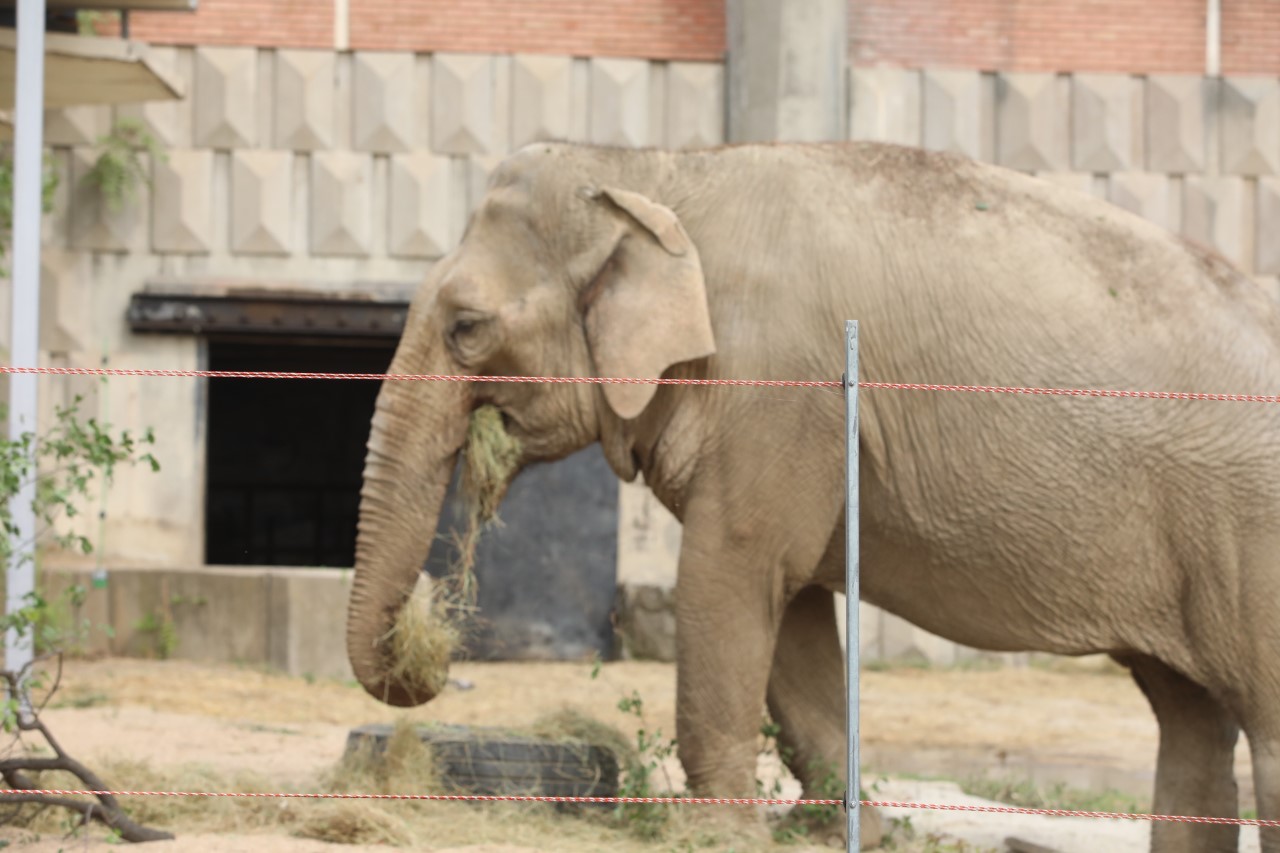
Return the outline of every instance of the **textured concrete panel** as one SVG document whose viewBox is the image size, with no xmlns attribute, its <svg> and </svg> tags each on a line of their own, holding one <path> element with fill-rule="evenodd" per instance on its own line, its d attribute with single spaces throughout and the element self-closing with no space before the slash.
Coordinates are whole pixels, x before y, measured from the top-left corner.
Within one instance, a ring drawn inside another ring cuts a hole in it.
<svg viewBox="0 0 1280 853">
<path fill-rule="evenodd" d="M 1173 202 L 1170 178 L 1159 173 L 1113 173 L 1109 180 L 1108 201 L 1167 229 L 1174 229 Z"/>
<path fill-rule="evenodd" d="M 710 63 L 687 63 L 673 62 L 667 66 L 666 117 L 666 146 L 671 147 L 695 147 L 717 145 L 724 141 L 724 73 L 721 65 Z"/>
<path fill-rule="evenodd" d="M 570 134 L 572 109 L 572 80 L 573 60 L 569 57 L 518 55 L 513 57 L 511 66 L 512 108 L 512 147 L 517 148 L 534 141 L 554 139 L 567 139 Z"/>
<path fill-rule="evenodd" d="M 1222 110 L 1221 133 L 1222 169 L 1224 173 L 1244 175 L 1280 174 L 1280 80 L 1264 78 L 1225 78 L 1222 82 Z"/>
<path fill-rule="evenodd" d="M 317 152 L 312 158 L 311 181 L 311 252 L 318 255 L 364 256 L 369 254 L 371 238 L 372 188 L 372 158 L 367 155 L 348 152 Z"/>
<path fill-rule="evenodd" d="M 49 146 L 64 146 L 93 145 L 97 144 L 99 137 L 109 132 L 111 124 L 111 112 L 109 107 L 99 106 L 80 106 L 46 111 L 44 122 L 44 143 Z"/>
<path fill-rule="evenodd" d="M 235 47 L 201 47 L 196 50 L 194 97 L 195 123 L 195 145 L 223 149 L 254 146 L 257 141 L 257 105 L 258 57 L 256 49 Z"/>
<path fill-rule="evenodd" d="M 918 71 L 883 67 L 851 69 L 851 97 L 849 139 L 887 142 L 913 146 L 921 144 L 922 82 Z"/>
<path fill-rule="evenodd" d="M 243 254 L 289 254 L 291 246 L 290 238 L 293 225 L 293 153 L 288 151 L 240 151 L 233 154 L 231 197 L 231 250 Z"/>
<path fill-rule="evenodd" d="M 1256 232 L 1256 273 L 1270 275 L 1280 274 L 1280 177 L 1266 177 L 1259 179 Z"/>
<path fill-rule="evenodd" d="M 977 71 L 949 71 L 929 70 L 923 74 L 923 146 L 930 149 L 950 152 L 982 160 L 991 160 L 993 152 L 993 91 L 987 78 Z"/>
<path fill-rule="evenodd" d="M 1062 187 L 1089 195 L 1098 195 L 1094 176 L 1088 173 L 1072 172 L 1037 172 L 1036 177 Z"/>
<path fill-rule="evenodd" d="M 41 252 L 40 283 L 40 349 L 55 352 L 68 352 L 86 350 L 94 339 L 92 296 L 93 277 L 89 268 L 89 256 L 82 252 L 46 248 Z"/>
<path fill-rule="evenodd" d="M 389 253 L 394 256 L 420 258 L 438 258 L 453 246 L 455 229 L 454 211 L 459 208 L 452 158 L 433 155 L 427 152 L 416 152 L 412 154 L 392 156 L 390 165 Z"/>
<path fill-rule="evenodd" d="M 1280 276 L 1264 276 L 1256 279 L 1267 294 L 1275 301 L 1280 302 Z"/>
<path fill-rule="evenodd" d="M 478 154 L 493 153 L 496 149 L 494 114 L 494 59 L 490 56 L 466 54 L 436 54 L 433 65 L 431 108 L 432 148 L 440 154 Z"/>
<path fill-rule="evenodd" d="M 1074 170 L 1096 173 L 1122 171 L 1132 168 L 1135 160 L 1134 142 L 1135 82 L 1130 76 L 1121 74 L 1075 74 L 1072 79 L 1072 162 Z"/>
<path fill-rule="evenodd" d="M 591 101 L 589 138 L 592 143 L 628 146 L 641 146 L 649 144 L 649 90 L 650 70 L 649 63 L 643 60 L 625 59 L 593 59 L 591 63 Z"/>
<path fill-rule="evenodd" d="M 191 48 L 180 48 L 152 46 L 147 49 L 147 61 L 183 86 L 183 91 L 189 96 L 176 100 L 147 102 L 134 104 L 121 104 L 116 107 L 116 117 L 136 120 L 165 148 L 190 147 L 192 130 L 192 68 L 194 57 Z"/>
<path fill-rule="evenodd" d="M 123 251 L 142 248 L 145 238 L 144 224 L 148 205 L 149 190 L 145 185 L 140 187 L 136 195 L 116 211 L 110 209 L 96 186 L 85 179 L 96 161 L 97 152 L 87 149 L 75 149 L 72 158 L 71 220 L 70 225 L 72 248 L 84 250 L 107 251 Z"/>
<path fill-rule="evenodd" d="M 357 149 L 382 153 L 407 151 L 415 147 L 416 114 L 425 106 L 415 102 L 415 61 L 412 52 L 362 52 L 355 54 L 353 75 L 354 99 L 353 121 L 354 145 Z"/>
<path fill-rule="evenodd" d="M 1066 113 L 1057 76 L 1049 73 L 1009 73 L 999 76 L 997 83 L 997 162 L 1007 167 L 1025 170 L 1063 171 L 1067 169 L 1066 144 Z"/>
<path fill-rule="evenodd" d="M 154 251 L 162 253 L 207 253 L 212 247 L 213 218 L 212 211 L 213 173 L 213 152 L 208 150 L 188 150 L 168 151 L 166 161 L 154 163 L 153 176 L 152 245 Z"/>
<path fill-rule="evenodd" d="M 502 161 L 504 157 L 495 155 L 487 157 L 469 157 L 465 164 L 466 202 L 465 210 L 467 215 L 474 211 L 486 192 L 489 179 L 493 171 Z"/>
<path fill-rule="evenodd" d="M 1247 271 L 1252 259 L 1247 257 L 1245 228 L 1248 200 L 1245 181 L 1238 177 L 1217 177 L 1187 176 L 1184 181 L 1182 234 L 1206 247 L 1216 250 L 1230 260 L 1242 266 Z"/>
<path fill-rule="evenodd" d="M 282 50 L 275 54 L 275 101 L 274 106 L 275 146 L 282 149 L 305 150 L 327 149 L 333 145 L 335 119 L 334 105 L 336 66 L 334 53 L 325 51 Z"/>
<path fill-rule="evenodd" d="M 1146 80 L 1145 111 L 1146 159 L 1148 171 L 1176 174 L 1192 173 L 1203 169 L 1205 161 L 1205 83 L 1202 77 L 1186 75 L 1152 75 Z"/>
</svg>

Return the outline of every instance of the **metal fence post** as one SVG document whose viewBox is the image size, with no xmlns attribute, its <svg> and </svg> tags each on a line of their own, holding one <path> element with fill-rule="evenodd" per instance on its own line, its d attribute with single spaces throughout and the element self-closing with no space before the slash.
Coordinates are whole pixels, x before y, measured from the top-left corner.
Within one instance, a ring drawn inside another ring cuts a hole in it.
<svg viewBox="0 0 1280 853">
<path fill-rule="evenodd" d="M 847 700 L 846 712 L 847 768 L 846 811 L 847 823 L 847 852 L 860 850 L 860 771 L 859 714 L 860 636 L 859 630 L 860 572 L 859 557 L 858 374 L 858 322 L 846 321 L 845 340 L 846 369 L 844 377 L 846 412 L 846 665 Z"/>
</svg>

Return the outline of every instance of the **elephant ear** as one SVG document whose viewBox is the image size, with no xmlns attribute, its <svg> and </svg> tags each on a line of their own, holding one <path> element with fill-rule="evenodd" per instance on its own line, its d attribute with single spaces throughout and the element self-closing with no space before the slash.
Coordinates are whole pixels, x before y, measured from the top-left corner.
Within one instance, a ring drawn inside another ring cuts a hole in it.
<svg viewBox="0 0 1280 853">
<path fill-rule="evenodd" d="M 604 378 L 629 377 L 656 380 L 672 365 L 712 355 L 715 350 L 699 253 L 673 211 L 637 193 L 608 187 L 593 195 L 604 204 L 610 204 L 626 215 L 626 227 L 613 252 L 583 294 L 585 331 L 597 374 Z M 603 388 L 606 400 L 617 415 L 627 420 L 639 416 L 658 390 L 654 384 L 606 384 Z"/>
</svg>

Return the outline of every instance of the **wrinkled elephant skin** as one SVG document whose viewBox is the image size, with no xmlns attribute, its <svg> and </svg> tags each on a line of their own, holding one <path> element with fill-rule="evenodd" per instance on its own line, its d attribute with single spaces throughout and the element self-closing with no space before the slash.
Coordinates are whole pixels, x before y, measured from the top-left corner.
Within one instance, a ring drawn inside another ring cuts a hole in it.
<svg viewBox="0 0 1280 853">
<path fill-rule="evenodd" d="M 679 754 L 695 792 L 721 797 L 752 795 L 761 712 L 768 706 L 808 796 L 821 796 L 826 769 L 844 769 L 843 666 L 831 596 L 843 586 L 843 399 L 833 390 L 484 383 L 484 375 L 828 379 L 841 375 L 844 320 L 859 320 L 863 379 L 881 381 L 1256 393 L 1280 391 L 1280 315 L 1263 290 L 1224 260 L 1118 208 L 1018 173 L 940 153 L 870 143 L 742 146 L 675 152 L 555 144 L 528 145 L 497 168 L 458 248 L 436 265 L 416 296 L 393 371 L 474 375 L 474 383 L 384 383 L 370 443 L 348 634 L 353 666 L 370 693 L 400 705 L 429 699 L 387 679 L 387 650 L 378 644 L 420 571 L 470 410 L 493 403 L 524 447 L 523 464 L 559 458 L 597 441 L 620 478 L 642 480 L 684 524 L 677 593 Z M 941 636 L 982 649 L 1111 654 L 1131 668 L 1161 724 L 1154 808 L 1165 813 L 1236 816 L 1231 752 L 1242 729 L 1253 751 L 1259 817 L 1280 819 L 1280 406 L 1200 401 L 994 395 L 868 389 L 861 397 L 863 598 Z M 1235 827 L 1156 823 L 1152 848 L 1162 851 L 1235 850 Z M 1280 853 L 1280 833 L 1264 829 L 1264 850 Z"/>
</svg>

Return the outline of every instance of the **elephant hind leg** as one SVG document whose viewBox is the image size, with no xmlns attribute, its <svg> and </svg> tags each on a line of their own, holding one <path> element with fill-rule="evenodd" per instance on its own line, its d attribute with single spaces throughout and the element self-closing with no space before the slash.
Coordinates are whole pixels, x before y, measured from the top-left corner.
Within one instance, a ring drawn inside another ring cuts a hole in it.
<svg viewBox="0 0 1280 853">
<path fill-rule="evenodd" d="M 833 593 L 820 587 L 810 585 L 795 595 L 786 607 L 778 635 L 767 690 L 768 709 L 779 730 L 778 741 L 785 764 L 802 784 L 804 799 L 842 799 L 846 785 L 845 683 L 844 656 L 841 651 Z M 798 806 L 787 820 L 824 840 L 844 844 L 846 817 L 841 807 Z M 878 846 L 882 833 L 882 819 L 876 810 L 864 807 L 861 811 L 861 850 Z"/>
<path fill-rule="evenodd" d="M 1239 734 L 1239 724 L 1226 708 L 1204 688 L 1154 658 L 1143 655 L 1114 656 L 1119 663 L 1128 666 L 1135 681 L 1146 696 L 1157 718 L 1160 732 L 1153 809 L 1156 814 L 1237 818 L 1238 814 L 1238 792 L 1233 770 L 1234 750 Z M 1151 850 L 1166 853 L 1232 853 L 1238 850 L 1238 826 L 1164 822 L 1152 823 Z"/>
</svg>

